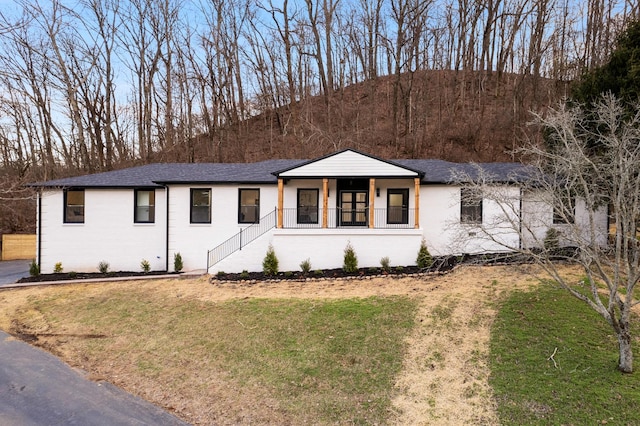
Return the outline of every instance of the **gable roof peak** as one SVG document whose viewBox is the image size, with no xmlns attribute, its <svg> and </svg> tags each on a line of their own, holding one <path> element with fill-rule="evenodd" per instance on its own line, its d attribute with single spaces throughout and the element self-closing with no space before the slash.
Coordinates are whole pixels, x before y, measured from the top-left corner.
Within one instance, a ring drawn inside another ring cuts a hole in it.
<svg viewBox="0 0 640 426">
<path fill-rule="evenodd" d="M 275 176 L 282 178 L 347 178 L 368 177 L 395 178 L 400 177 L 407 178 L 423 176 L 423 172 L 408 167 L 399 163 L 379 158 L 351 148 L 347 148 L 306 162 L 289 168 L 274 172 Z"/>
</svg>

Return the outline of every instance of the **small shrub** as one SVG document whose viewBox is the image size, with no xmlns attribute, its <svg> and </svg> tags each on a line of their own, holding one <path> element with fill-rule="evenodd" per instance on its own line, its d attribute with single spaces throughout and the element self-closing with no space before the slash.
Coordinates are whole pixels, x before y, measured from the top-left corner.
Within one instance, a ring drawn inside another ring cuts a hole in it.
<svg viewBox="0 0 640 426">
<path fill-rule="evenodd" d="M 349 242 L 344 250 L 344 254 L 343 271 L 346 273 L 355 273 L 358 269 L 358 262 L 357 257 L 353 248 Z"/>
<path fill-rule="evenodd" d="M 40 274 L 40 267 L 36 261 L 34 258 L 30 264 L 29 272 L 30 276 L 35 277 L 39 276 Z"/>
<path fill-rule="evenodd" d="M 263 268 L 263 273 L 268 276 L 276 275 L 278 272 L 278 260 L 272 245 L 270 244 L 265 257 L 262 264 Z"/>
<path fill-rule="evenodd" d="M 545 250 L 550 251 L 554 251 L 559 249 L 560 245 L 559 241 L 560 235 L 559 231 L 554 228 L 549 228 L 546 233 L 543 243 Z"/>
<path fill-rule="evenodd" d="M 174 271 L 176 272 L 181 272 L 184 266 L 183 264 L 183 260 L 181 254 L 178 252 L 174 254 Z"/>
<path fill-rule="evenodd" d="M 388 256 L 386 256 L 381 258 L 380 263 L 383 271 L 387 273 L 390 271 L 390 260 Z"/>
<path fill-rule="evenodd" d="M 311 263 L 309 258 L 308 258 L 300 263 L 300 267 L 302 272 L 305 276 L 311 271 Z"/>
<path fill-rule="evenodd" d="M 431 267 L 433 263 L 433 259 L 427 248 L 426 242 L 423 238 L 418 252 L 417 260 L 416 260 L 418 268 L 427 268 Z"/>
<path fill-rule="evenodd" d="M 222 271 L 218 271 L 216 275 L 216 277 L 220 279 L 226 277 L 226 272 Z"/>
<path fill-rule="evenodd" d="M 374 275 L 378 273 L 378 268 L 374 267 L 370 267 L 369 269 L 368 267 L 368 272 L 370 275 Z"/>
<path fill-rule="evenodd" d="M 285 277 L 287 278 L 291 278 L 293 276 L 293 272 L 291 271 L 286 271 L 284 274 Z"/>
<path fill-rule="evenodd" d="M 396 272 L 401 273 L 403 272 L 404 268 L 403 266 L 397 266 L 395 269 Z"/>
<path fill-rule="evenodd" d="M 109 270 L 110 265 L 109 263 L 105 261 L 101 261 L 98 265 L 98 269 L 100 273 L 106 274 Z"/>
<path fill-rule="evenodd" d="M 57 262 L 54 266 L 54 268 L 53 272 L 56 273 L 62 273 L 63 271 L 62 263 L 61 262 Z"/>
<path fill-rule="evenodd" d="M 73 279 L 77 277 L 77 272 L 73 271 L 72 271 L 68 273 L 69 278 Z"/>
<path fill-rule="evenodd" d="M 316 277 L 320 277 L 324 276 L 324 271 L 322 270 L 316 270 L 315 269 L 314 274 Z"/>
<path fill-rule="evenodd" d="M 140 266 L 144 273 L 146 273 L 150 272 L 150 266 L 151 268 L 149 261 L 145 259 L 143 259 L 140 264 Z"/>
<path fill-rule="evenodd" d="M 243 270 L 240 274 L 240 278 L 243 279 L 248 279 L 249 277 L 249 272 L 247 270 Z"/>
</svg>

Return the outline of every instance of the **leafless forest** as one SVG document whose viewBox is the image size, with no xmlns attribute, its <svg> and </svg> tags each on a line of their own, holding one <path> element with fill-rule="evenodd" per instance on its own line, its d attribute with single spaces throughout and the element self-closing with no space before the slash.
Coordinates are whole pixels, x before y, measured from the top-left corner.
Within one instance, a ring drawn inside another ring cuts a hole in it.
<svg viewBox="0 0 640 426">
<path fill-rule="evenodd" d="M 309 158 L 349 146 L 387 158 L 414 157 L 485 161 L 511 160 L 510 150 L 524 137 L 536 136 L 525 127 L 531 110 L 539 111 L 566 95 L 570 84 L 585 71 L 606 61 L 618 34 L 630 20 L 639 19 L 637 0 L 454 0 L 450 2 L 432 0 L 127 0 L 31 1 L 5 1 L 0 15 L 0 233 L 33 231 L 34 206 L 26 182 L 114 169 L 147 162 L 250 161 L 276 157 Z"/>
</svg>

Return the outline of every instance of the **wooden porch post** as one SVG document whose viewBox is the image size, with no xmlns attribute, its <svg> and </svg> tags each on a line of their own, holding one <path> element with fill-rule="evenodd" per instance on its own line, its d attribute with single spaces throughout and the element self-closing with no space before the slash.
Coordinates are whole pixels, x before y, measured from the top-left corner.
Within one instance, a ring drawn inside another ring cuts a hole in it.
<svg viewBox="0 0 640 426">
<path fill-rule="evenodd" d="M 420 226 L 420 214 L 419 210 L 420 200 L 420 178 L 414 178 L 415 194 L 415 215 L 414 219 L 415 223 L 415 229 L 418 229 Z"/>
<path fill-rule="evenodd" d="M 323 201 L 322 224 L 322 228 L 327 228 L 328 226 L 328 178 L 323 178 Z"/>
<path fill-rule="evenodd" d="M 283 192 L 284 182 L 282 178 L 278 178 L 278 200 L 277 223 L 277 228 L 283 228 Z"/>
<path fill-rule="evenodd" d="M 375 202 L 375 178 L 370 178 L 369 181 L 369 228 L 374 228 L 375 226 L 374 222 L 375 216 L 375 206 L 374 208 Z"/>
</svg>

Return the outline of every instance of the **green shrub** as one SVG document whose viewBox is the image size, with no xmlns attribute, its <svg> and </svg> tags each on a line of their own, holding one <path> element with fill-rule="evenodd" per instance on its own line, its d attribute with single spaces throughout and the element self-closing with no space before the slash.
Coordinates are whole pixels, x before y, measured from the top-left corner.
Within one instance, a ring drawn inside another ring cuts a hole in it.
<svg viewBox="0 0 640 426">
<path fill-rule="evenodd" d="M 220 279 L 225 277 L 227 274 L 223 271 L 218 271 L 216 275 L 216 277 Z"/>
<path fill-rule="evenodd" d="M 62 273 L 63 271 L 62 263 L 61 262 L 57 262 L 54 266 L 54 273 Z"/>
<path fill-rule="evenodd" d="M 287 278 L 291 278 L 293 276 L 293 272 L 291 271 L 286 271 L 284 274 L 285 277 Z"/>
<path fill-rule="evenodd" d="M 278 260 L 272 245 L 270 244 L 267 251 L 266 255 L 262 263 L 263 269 L 263 273 L 268 276 L 276 275 L 278 272 Z"/>
<path fill-rule="evenodd" d="M 316 277 L 320 277 L 324 276 L 324 271 L 322 270 L 316 270 L 315 269 L 314 274 Z"/>
<path fill-rule="evenodd" d="M 546 233 L 543 243 L 545 250 L 550 251 L 554 251 L 559 249 L 560 245 L 559 241 L 560 233 L 554 228 L 549 228 Z"/>
<path fill-rule="evenodd" d="M 30 276 L 35 277 L 39 276 L 40 274 L 40 267 L 36 261 L 34 258 L 30 264 L 29 272 Z"/>
<path fill-rule="evenodd" d="M 309 258 L 308 258 L 300 263 L 300 267 L 302 272 L 305 276 L 311 271 L 311 263 Z"/>
<path fill-rule="evenodd" d="M 378 268 L 374 267 L 370 267 L 369 269 L 368 267 L 368 273 L 372 275 L 377 274 L 378 272 Z"/>
<path fill-rule="evenodd" d="M 381 258 L 380 263 L 383 271 L 388 273 L 390 270 L 390 260 L 388 256 L 384 256 L 386 257 Z"/>
<path fill-rule="evenodd" d="M 433 259 L 427 248 L 426 242 L 423 238 L 418 252 L 417 260 L 416 260 L 418 268 L 429 268 L 433 263 Z"/>
<path fill-rule="evenodd" d="M 151 268 L 149 261 L 145 259 L 143 259 L 140 264 L 140 266 L 144 273 L 146 273 L 150 272 L 150 266 Z"/>
<path fill-rule="evenodd" d="M 72 278 L 73 279 L 77 277 L 77 272 L 73 271 L 72 271 L 68 273 L 69 278 Z"/>
<path fill-rule="evenodd" d="M 183 269 L 184 265 L 183 264 L 183 260 L 181 254 L 178 252 L 174 254 L 174 270 L 175 272 L 179 272 Z"/>
<path fill-rule="evenodd" d="M 109 270 L 110 265 L 109 263 L 105 261 L 101 261 L 100 263 L 99 261 L 98 268 L 99 272 L 104 274 L 108 272 Z"/>
<path fill-rule="evenodd" d="M 402 266 L 397 266 L 395 269 L 396 272 L 400 273 L 404 271 L 404 267 Z"/>
<path fill-rule="evenodd" d="M 358 269 L 358 262 L 357 257 L 353 248 L 349 242 L 344 250 L 343 272 L 348 273 L 355 273 Z"/>
<path fill-rule="evenodd" d="M 248 279 L 249 277 L 249 272 L 247 270 L 243 270 L 240 274 L 240 278 L 243 279 Z"/>
</svg>

